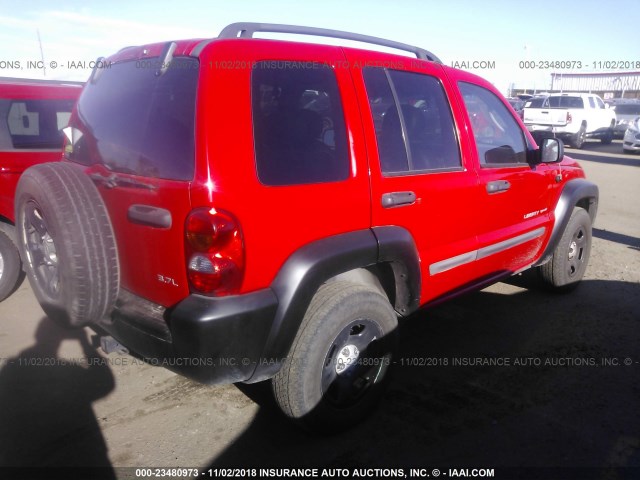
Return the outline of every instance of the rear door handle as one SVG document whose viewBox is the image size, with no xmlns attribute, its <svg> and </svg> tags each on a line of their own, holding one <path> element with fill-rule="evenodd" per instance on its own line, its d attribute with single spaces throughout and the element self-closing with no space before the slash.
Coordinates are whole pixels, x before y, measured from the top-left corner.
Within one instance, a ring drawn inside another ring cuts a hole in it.
<svg viewBox="0 0 640 480">
<path fill-rule="evenodd" d="M 414 204 L 416 201 L 416 194 L 411 191 L 404 191 L 400 192 L 392 192 L 383 194 L 381 199 L 382 207 L 385 208 L 389 208 L 408 205 Z"/>
<path fill-rule="evenodd" d="M 491 181 L 486 184 L 486 189 L 487 193 L 492 194 L 501 192 L 509 190 L 511 183 L 505 180 L 499 180 L 497 181 Z"/>
<path fill-rule="evenodd" d="M 127 217 L 130 222 L 142 225 L 159 228 L 170 228 L 172 224 L 172 216 L 170 211 L 165 209 L 146 205 L 136 204 L 130 206 L 127 212 Z"/>
</svg>

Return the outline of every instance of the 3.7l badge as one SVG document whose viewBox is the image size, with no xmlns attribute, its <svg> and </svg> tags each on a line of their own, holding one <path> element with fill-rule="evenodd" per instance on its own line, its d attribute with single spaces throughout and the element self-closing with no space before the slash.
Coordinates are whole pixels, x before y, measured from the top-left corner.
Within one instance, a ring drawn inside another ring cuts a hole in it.
<svg viewBox="0 0 640 480">
<path fill-rule="evenodd" d="M 164 284 L 170 285 L 178 287 L 179 286 L 175 280 L 173 278 L 159 274 L 156 274 L 156 279 L 160 282 Z"/>
</svg>

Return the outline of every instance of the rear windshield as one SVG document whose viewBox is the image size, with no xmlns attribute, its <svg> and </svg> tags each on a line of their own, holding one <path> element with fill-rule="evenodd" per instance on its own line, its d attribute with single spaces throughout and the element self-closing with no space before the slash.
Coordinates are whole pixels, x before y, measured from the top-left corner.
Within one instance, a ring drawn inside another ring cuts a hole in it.
<svg viewBox="0 0 640 480">
<path fill-rule="evenodd" d="M 196 59 L 180 57 L 173 59 L 168 69 L 161 75 L 148 61 L 144 64 L 134 61 L 115 64 L 101 71 L 93 82 L 88 82 L 78 103 L 77 114 L 70 122 L 74 128 L 72 148 L 67 147 L 67 155 L 71 160 L 87 165 L 101 163 L 111 170 L 143 176 L 177 180 L 192 180 L 194 171 L 194 125 L 196 90 L 199 64 Z"/>
<path fill-rule="evenodd" d="M 5 150 L 17 149 L 34 150 L 58 150 L 62 148 L 63 140 L 62 128 L 66 127 L 74 104 L 74 100 L 62 99 L 39 99 L 35 100 L 19 99 L 2 99 L 0 103 L 0 120 L 7 126 L 0 125 L 0 149 Z"/>
<path fill-rule="evenodd" d="M 526 102 L 524 106 L 526 108 L 542 108 L 543 104 L 546 99 L 546 97 L 536 97 L 526 101 Z"/>
<path fill-rule="evenodd" d="M 550 108 L 584 108 L 583 100 L 581 97 L 569 96 L 552 96 L 554 97 L 549 97 L 548 102 Z"/>
</svg>

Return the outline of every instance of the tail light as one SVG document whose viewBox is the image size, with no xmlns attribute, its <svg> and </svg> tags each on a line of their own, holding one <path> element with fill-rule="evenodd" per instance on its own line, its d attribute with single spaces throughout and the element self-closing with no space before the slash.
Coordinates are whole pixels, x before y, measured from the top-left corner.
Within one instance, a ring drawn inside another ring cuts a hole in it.
<svg viewBox="0 0 640 480">
<path fill-rule="evenodd" d="M 186 257 L 188 277 L 192 291 L 206 295 L 215 296 L 223 296 L 238 293 L 241 286 L 244 274 L 244 249 L 242 233 L 238 222 L 231 214 L 211 208 L 199 208 L 191 212 L 186 222 Z"/>
<path fill-rule="evenodd" d="M 568 124 L 572 122 L 572 116 L 570 112 L 567 112 L 566 117 L 566 123 Z"/>
</svg>

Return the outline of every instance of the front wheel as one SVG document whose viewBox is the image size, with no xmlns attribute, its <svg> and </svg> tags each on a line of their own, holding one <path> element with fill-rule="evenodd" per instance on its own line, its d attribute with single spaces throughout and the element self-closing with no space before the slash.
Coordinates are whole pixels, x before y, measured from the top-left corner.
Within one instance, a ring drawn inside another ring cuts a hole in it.
<svg viewBox="0 0 640 480">
<path fill-rule="evenodd" d="M 397 316 L 387 299 L 375 289 L 364 285 L 341 281 L 323 285 L 315 295 L 306 313 L 292 347 L 291 351 L 282 368 L 271 381 L 276 401 L 286 415 L 309 430 L 327 433 L 344 430 L 361 421 L 375 408 L 381 396 L 396 344 Z"/>
<path fill-rule="evenodd" d="M 555 249 L 551 260 L 538 268 L 539 273 L 544 283 L 553 290 L 562 291 L 568 291 L 574 289 L 579 283 L 584 275 L 590 254 L 592 235 L 591 219 L 587 211 L 581 208 L 575 208 L 564 232 L 558 244 Z"/>
</svg>

